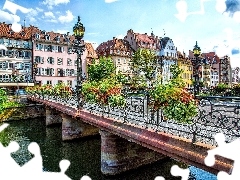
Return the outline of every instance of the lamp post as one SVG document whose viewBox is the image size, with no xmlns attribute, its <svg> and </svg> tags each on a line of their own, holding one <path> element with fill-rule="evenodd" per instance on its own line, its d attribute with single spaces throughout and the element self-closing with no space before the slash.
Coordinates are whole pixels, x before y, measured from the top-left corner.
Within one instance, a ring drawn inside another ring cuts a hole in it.
<svg viewBox="0 0 240 180">
<path fill-rule="evenodd" d="M 82 109 L 82 102 L 80 98 L 81 93 L 80 93 L 82 90 L 82 79 L 83 81 L 82 74 L 82 61 L 81 56 L 85 49 L 85 46 L 83 42 L 82 41 L 83 35 L 84 37 L 85 28 L 81 22 L 80 21 L 80 16 L 78 16 L 78 20 L 76 24 L 74 25 L 73 30 L 73 34 L 75 37 L 75 39 L 73 45 L 73 49 L 72 49 L 74 53 L 77 53 L 77 81 L 76 90 L 78 105 L 77 103 L 77 107 L 78 111 L 81 107 Z"/>
<path fill-rule="evenodd" d="M 201 50 L 197 43 L 197 42 L 196 40 L 196 45 L 194 46 L 193 53 L 195 57 L 195 58 L 196 59 L 192 60 L 193 64 L 193 75 L 195 79 L 193 80 L 195 80 L 194 87 L 194 96 L 196 96 L 196 94 L 199 94 L 199 68 L 201 65 L 201 60 L 202 59 L 198 58 L 201 53 Z"/>
</svg>

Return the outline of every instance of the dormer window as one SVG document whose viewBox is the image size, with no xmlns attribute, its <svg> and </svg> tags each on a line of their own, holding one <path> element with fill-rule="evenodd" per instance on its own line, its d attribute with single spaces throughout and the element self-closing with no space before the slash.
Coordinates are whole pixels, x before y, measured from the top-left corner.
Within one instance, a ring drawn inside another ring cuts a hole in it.
<svg viewBox="0 0 240 180">
<path fill-rule="evenodd" d="M 60 36 L 57 36 L 56 39 L 57 42 L 61 41 L 60 40 Z"/>
<path fill-rule="evenodd" d="M 46 40 L 50 40 L 50 35 L 46 35 L 45 38 Z"/>
<path fill-rule="evenodd" d="M 39 34 L 35 34 L 35 37 L 36 39 L 40 39 L 40 35 Z"/>
</svg>

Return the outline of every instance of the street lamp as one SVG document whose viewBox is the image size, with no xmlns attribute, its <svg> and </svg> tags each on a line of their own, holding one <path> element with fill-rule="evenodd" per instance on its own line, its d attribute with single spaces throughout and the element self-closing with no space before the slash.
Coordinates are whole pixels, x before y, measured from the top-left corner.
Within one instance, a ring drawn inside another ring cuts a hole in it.
<svg viewBox="0 0 240 180">
<path fill-rule="evenodd" d="M 83 42 L 82 41 L 83 35 L 84 37 L 85 28 L 81 22 L 80 21 L 80 16 L 78 16 L 78 20 L 76 24 L 74 25 L 73 30 L 73 34 L 75 37 L 74 44 L 73 42 L 73 47 L 72 51 L 75 53 L 77 53 L 77 80 L 76 91 L 78 104 L 77 107 L 78 111 L 82 106 L 82 102 L 80 99 L 80 97 L 82 89 L 82 79 L 83 81 L 82 74 L 82 61 L 81 56 L 85 49 L 85 46 Z"/>
<path fill-rule="evenodd" d="M 193 68 L 193 75 L 195 79 L 194 88 L 194 96 L 196 96 L 196 94 L 199 94 L 199 68 L 201 65 L 201 60 L 202 59 L 198 58 L 201 53 L 201 50 L 197 43 L 197 42 L 196 40 L 196 45 L 194 46 L 193 53 L 195 57 L 195 58 L 196 59 L 192 60 Z"/>
</svg>

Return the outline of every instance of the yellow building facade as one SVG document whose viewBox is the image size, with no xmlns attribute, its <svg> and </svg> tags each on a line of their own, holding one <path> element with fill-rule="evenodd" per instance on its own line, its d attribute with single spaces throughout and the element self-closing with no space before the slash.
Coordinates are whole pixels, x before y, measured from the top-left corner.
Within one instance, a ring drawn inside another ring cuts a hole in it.
<svg viewBox="0 0 240 180">
<path fill-rule="evenodd" d="M 180 69 L 181 68 L 183 70 L 182 77 L 186 85 L 186 88 L 190 88 L 194 85 L 192 85 L 193 73 L 193 69 L 191 61 L 188 57 L 185 56 L 185 53 L 181 54 L 178 50 L 178 54 L 177 63 Z"/>
</svg>

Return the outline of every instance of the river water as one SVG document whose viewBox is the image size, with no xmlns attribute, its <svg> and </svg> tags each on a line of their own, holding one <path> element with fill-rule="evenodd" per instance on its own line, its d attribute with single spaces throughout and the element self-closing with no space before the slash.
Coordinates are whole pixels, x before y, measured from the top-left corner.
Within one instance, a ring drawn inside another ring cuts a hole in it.
<svg viewBox="0 0 240 180">
<path fill-rule="evenodd" d="M 171 159 L 169 159 L 144 166 L 135 170 L 130 171 L 117 176 L 111 176 L 111 177 L 102 175 L 100 170 L 101 146 L 100 136 L 98 136 L 67 142 L 62 142 L 61 137 L 61 126 L 45 127 L 44 119 L 30 119 L 32 120 L 17 121 L 9 122 L 10 126 L 0 133 L 0 141 L 4 146 L 8 145 L 10 141 L 17 141 L 21 148 L 15 153 L 11 155 L 19 165 L 22 165 L 29 161 L 33 156 L 27 149 L 29 143 L 33 142 L 37 142 L 40 147 L 43 160 L 44 171 L 56 172 L 60 172 L 59 163 L 62 159 L 67 159 L 72 163 L 66 172 L 66 173 L 72 180 L 80 180 L 82 176 L 86 175 L 90 176 L 92 180 L 154 180 L 158 176 L 163 176 L 167 180 L 180 180 L 181 178 L 171 176 L 170 171 L 172 165 L 177 164 L 184 168 L 188 167 L 187 165 L 175 161 Z M 189 166 L 191 172 L 190 175 L 189 180 L 217 180 L 216 176 L 194 167 Z"/>
</svg>

